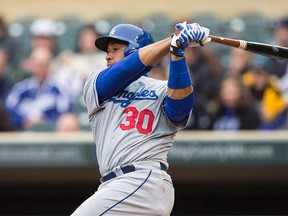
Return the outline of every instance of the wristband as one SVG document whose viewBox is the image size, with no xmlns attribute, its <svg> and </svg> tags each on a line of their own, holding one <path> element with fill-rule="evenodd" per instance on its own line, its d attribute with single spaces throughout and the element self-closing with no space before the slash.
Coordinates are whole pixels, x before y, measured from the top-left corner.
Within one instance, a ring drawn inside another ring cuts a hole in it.
<svg viewBox="0 0 288 216">
<path fill-rule="evenodd" d="M 174 56 L 175 55 L 179 57 L 183 57 L 184 55 L 184 50 L 185 49 L 174 46 L 171 45 L 170 48 L 170 54 L 171 52 Z"/>
<path fill-rule="evenodd" d="M 186 65 L 186 60 L 184 57 L 183 59 L 175 61 L 170 60 L 170 67 L 168 81 L 168 86 L 169 88 L 178 89 L 185 88 L 191 85 L 192 83 L 188 69 Z"/>
<path fill-rule="evenodd" d="M 178 47 L 176 41 L 177 43 L 177 41 L 179 37 L 180 36 L 176 36 L 174 32 L 171 36 L 172 39 L 170 47 L 170 53 L 179 57 L 183 57 L 184 55 L 184 47 Z"/>
</svg>

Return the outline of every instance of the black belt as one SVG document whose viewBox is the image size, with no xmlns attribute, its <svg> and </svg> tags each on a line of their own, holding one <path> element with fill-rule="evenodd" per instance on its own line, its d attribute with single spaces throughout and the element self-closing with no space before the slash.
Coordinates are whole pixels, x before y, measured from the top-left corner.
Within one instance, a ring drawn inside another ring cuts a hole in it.
<svg viewBox="0 0 288 216">
<path fill-rule="evenodd" d="M 123 173 L 124 174 L 129 173 L 135 171 L 135 169 L 134 165 L 129 165 L 121 167 L 121 169 Z M 102 177 L 101 180 L 102 183 L 114 178 L 118 175 L 114 174 L 116 173 L 112 171 L 113 172 L 111 172 L 108 174 Z M 164 171 L 167 171 L 167 167 L 162 163 L 160 161 L 160 169 Z"/>
</svg>

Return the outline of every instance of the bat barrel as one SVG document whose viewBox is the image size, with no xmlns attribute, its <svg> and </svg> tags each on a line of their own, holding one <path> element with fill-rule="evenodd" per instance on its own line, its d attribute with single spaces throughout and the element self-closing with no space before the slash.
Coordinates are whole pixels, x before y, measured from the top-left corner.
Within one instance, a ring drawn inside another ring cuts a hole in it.
<svg viewBox="0 0 288 216">
<path fill-rule="evenodd" d="M 212 39 L 211 40 L 211 41 L 217 43 L 236 48 L 238 48 L 255 53 L 269 57 L 276 58 L 288 61 L 288 48 L 286 47 L 282 47 L 274 45 L 261 43 L 254 42 L 241 40 L 227 38 L 211 35 L 207 36 Z"/>
<path fill-rule="evenodd" d="M 265 55 L 269 57 L 275 57 L 280 58 L 286 60 L 288 60 L 288 48 L 276 46 L 261 43 L 251 42 L 247 42 L 247 46 L 246 50 L 249 51 L 254 52 L 258 54 Z"/>
</svg>

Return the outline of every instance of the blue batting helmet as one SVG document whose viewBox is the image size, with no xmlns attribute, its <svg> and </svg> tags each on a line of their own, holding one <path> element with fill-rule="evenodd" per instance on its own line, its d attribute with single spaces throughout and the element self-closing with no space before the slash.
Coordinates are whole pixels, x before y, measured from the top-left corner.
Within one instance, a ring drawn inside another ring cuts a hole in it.
<svg viewBox="0 0 288 216">
<path fill-rule="evenodd" d="M 107 52 L 108 43 L 109 43 L 111 39 L 115 39 L 128 43 L 128 46 L 125 48 L 124 55 L 127 56 L 139 49 L 147 45 L 154 43 L 154 41 L 152 37 L 149 33 L 138 27 L 134 25 L 130 24 L 120 24 L 116 26 L 110 31 L 110 32 L 108 36 L 102 36 L 98 37 L 95 41 L 95 46 L 99 49 L 103 51 Z"/>
</svg>

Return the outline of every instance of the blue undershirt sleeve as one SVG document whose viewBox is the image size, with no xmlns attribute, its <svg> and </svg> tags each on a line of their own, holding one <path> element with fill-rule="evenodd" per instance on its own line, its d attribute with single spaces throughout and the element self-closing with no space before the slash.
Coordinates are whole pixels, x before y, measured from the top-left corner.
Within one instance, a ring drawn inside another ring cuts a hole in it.
<svg viewBox="0 0 288 216">
<path fill-rule="evenodd" d="M 177 100 L 170 98 L 167 96 L 165 97 L 164 102 L 164 110 L 168 118 L 174 123 L 180 123 L 184 121 L 189 115 L 194 105 L 194 95 L 193 91 L 190 95 L 183 99 Z"/>
<path fill-rule="evenodd" d="M 119 62 L 110 66 L 102 71 L 99 75 L 96 81 L 96 87 L 98 95 L 99 101 L 104 101 L 119 93 L 133 82 L 138 79 L 143 75 L 149 72 L 152 68 L 152 66 L 145 66 L 141 61 L 139 57 L 138 51 L 130 55 L 125 58 Z"/>
</svg>

